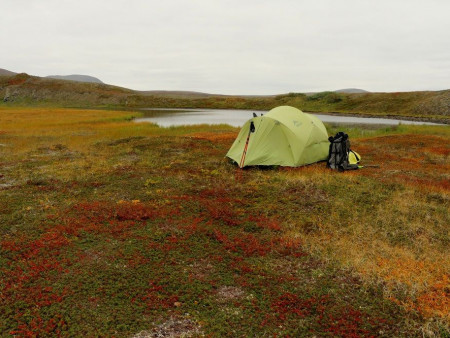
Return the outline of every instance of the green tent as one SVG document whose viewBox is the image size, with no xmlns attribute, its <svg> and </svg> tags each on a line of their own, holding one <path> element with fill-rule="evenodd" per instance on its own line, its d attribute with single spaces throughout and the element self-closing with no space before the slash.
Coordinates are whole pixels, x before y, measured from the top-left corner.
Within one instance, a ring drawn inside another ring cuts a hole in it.
<svg viewBox="0 0 450 338">
<path fill-rule="evenodd" d="M 316 117 L 310 114 L 304 113 L 300 110 L 296 108 L 288 106 L 280 106 L 269 111 L 266 115 L 254 117 L 245 123 L 235 141 L 228 152 L 226 156 L 238 163 L 240 167 L 255 165 L 277 165 L 295 167 L 309 164 L 327 159 L 329 147 L 328 134 L 322 122 Z"/>
</svg>

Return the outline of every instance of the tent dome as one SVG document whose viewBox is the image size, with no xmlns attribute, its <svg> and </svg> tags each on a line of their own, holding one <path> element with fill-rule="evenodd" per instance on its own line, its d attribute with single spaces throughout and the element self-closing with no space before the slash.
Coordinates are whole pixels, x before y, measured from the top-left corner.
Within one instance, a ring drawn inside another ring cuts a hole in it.
<svg viewBox="0 0 450 338">
<path fill-rule="evenodd" d="M 318 118 L 310 114 L 304 113 L 300 110 L 296 108 L 288 106 L 280 106 L 269 111 L 266 115 L 252 118 L 245 123 L 226 156 L 239 163 L 241 167 L 255 165 L 277 165 L 295 167 L 309 164 L 327 159 L 329 146 L 328 135 L 324 125 Z"/>
</svg>

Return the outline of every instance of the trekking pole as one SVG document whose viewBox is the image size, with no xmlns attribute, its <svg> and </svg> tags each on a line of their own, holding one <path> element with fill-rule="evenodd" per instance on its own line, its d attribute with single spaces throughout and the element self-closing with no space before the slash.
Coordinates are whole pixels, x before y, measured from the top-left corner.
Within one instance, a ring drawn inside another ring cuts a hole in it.
<svg viewBox="0 0 450 338">
<path fill-rule="evenodd" d="M 245 158 L 248 146 L 250 136 L 251 132 L 250 130 L 246 141 L 246 142 L 239 166 L 241 167 L 239 168 L 242 168 L 245 161 Z"/>
<path fill-rule="evenodd" d="M 242 168 L 245 162 L 245 159 L 249 142 L 250 137 L 251 133 L 255 131 L 255 128 L 252 120 L 250 127 L 248 135 L 244 149 L 241 159 L 239 167 Z"/>
</svg>

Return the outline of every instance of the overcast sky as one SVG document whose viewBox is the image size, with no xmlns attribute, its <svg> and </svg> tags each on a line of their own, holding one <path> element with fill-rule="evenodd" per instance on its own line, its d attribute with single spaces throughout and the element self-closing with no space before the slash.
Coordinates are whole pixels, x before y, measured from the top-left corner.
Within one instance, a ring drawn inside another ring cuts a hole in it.
<svg viewBox="0 0 450 338">
<path fill-rule="evenodd" d="M 353 87 L 374 91 L 440 90 L 450 88 L 450 0 L 304 0 L 60 0 L 1 0 L 0 5 L 0 68 L 39 76 L 54 75 L 85 74 L 100 78 L 103 82 L 139 90 L 186 90 L 228 94 L 275 94 L 279 93 L 332 90 Z"/>
</svg>

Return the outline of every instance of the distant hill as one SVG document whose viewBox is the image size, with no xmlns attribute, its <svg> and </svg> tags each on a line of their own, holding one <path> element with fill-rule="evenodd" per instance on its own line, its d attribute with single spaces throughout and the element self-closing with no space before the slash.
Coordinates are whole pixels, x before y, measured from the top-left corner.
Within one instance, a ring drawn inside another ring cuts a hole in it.
<svg viewBox="0 0 450 338">
<path fill-rule="evenodd" d="M 61 80 L 67 80 L 79 82 L 98 83 L 103 84 L 103 82 L 99 79 L 95 77 L 84 75 L 72 74 L 74 75 L 54 75 L 46 76 L 46 78 L 49 78 Z"/>
<path fill-rule="evenodd" d="M 354 88 L 347 88 L 345 89 L 336 90 L 333 92 L 340 93 L 347 93 L 351 94 L 358 93 L 368 93 L 370 92 L 362 89 Z"/>
<path fill-rule="evenodd" d="M 0 76 L 13 76 L 17 74 L 17 73 L 10 71 L 9 71 L 5 69 L 0 68 Z"/>
<path fill-rule="evenodd" d="M 166 97 L 183 98 L 204 98 L 214 96 L 222 96 L 220 95 L 191 91 L 177 91 L 157 90 L 153 90 L 149 91 L 136 91 L 144 95 L 161 96 Z"/>
<path fill-rule="evenodd" d="M 41 104 L 45 105 L 60 106 L 91 107 L 110 105 L 117 106 L 128 106 L 128 100 L 132 100 L 134 96 L 138 96 L 135 91 L 129 89 L 93 82 L 85 82 L 61 80 L 44 77 L 31 76 L 25 73 L 21 73 L 13 76 L 4 76 L 0 77 L 0 104 L 3 103 L 23 105 L 37 105 Z"/>
<path fill-rule="evenodd" d="M 410 92 L 380 93 L 361 92 L 349 93 L 327 91 L 308 95 L 304 93 L 292 93 L 270 96 L 221 95 L 184 91 L 140 91 L 94 82 L 89 83 L 31 76 L 24 73 L 8 76 L 0 76 L 0 105 L 24 105 L 28 106 L 45 105 L 65 107 L 84 107 L 88 108 L 103 107 L 132 109 L 146 107 L 171 108 L 197 108 L 267 110 L 283 105 L 288 105 L 296 107 L 306 112 L 354 114 L 368 116 L 377 116 L 406 117 L 431 121 L 441 121 L 450 124 L 450 90 Z"/>
</svg>

